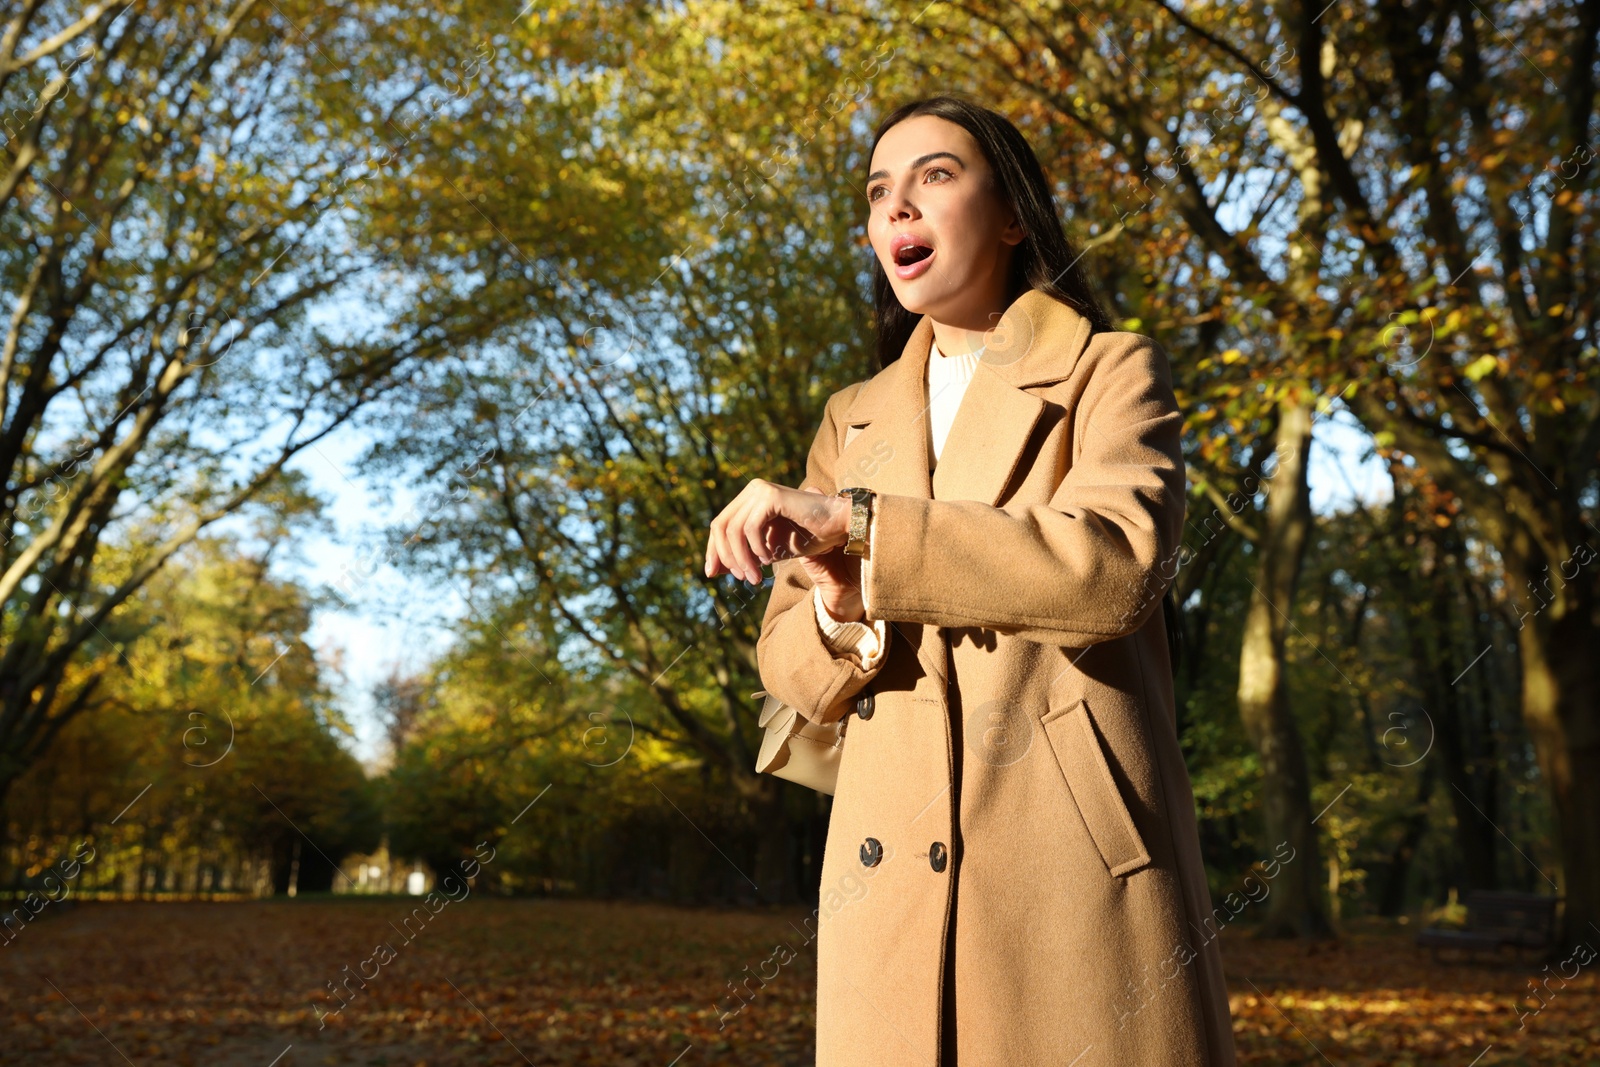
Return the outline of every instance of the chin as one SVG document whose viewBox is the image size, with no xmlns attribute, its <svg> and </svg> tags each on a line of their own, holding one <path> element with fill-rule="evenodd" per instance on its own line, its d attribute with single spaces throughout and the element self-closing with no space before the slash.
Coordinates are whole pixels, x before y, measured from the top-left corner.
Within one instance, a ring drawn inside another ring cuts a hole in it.
<svg viewBox="0 0 1600 1067">
<path fill-rule="evenodd" d="M 900 303 L 908 312 L 919 315 L 931 312 L 936 305 L 940 303 L 942 294 L 931 292 L 929 287 L 918 284 L 922 279 L 906 284 L 898 284 L 891 278 L 891 287 Z"/>
<path fill-rule="evenodd" d="M 924 292 L 909 294 L 896 290 L 896 295 L 903 308 L 908 312 L 914 315 L 932 314 L 937 319 L 937 310 L 947 302 L 942 294 L 936 294 L 930 295 Z"/>
</svg>

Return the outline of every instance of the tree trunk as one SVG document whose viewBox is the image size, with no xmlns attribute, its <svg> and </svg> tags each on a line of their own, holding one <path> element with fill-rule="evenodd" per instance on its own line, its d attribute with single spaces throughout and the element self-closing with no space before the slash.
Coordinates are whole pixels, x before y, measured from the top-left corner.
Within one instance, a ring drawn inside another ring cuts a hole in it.
<svg viewBox="0 0 1600 1067">
<path fill-rule="evenodd" d="M 1257 570 L 1246 618 L 1240 656 L 1238 699 L 1242 722 L 1263 764 L 1262 803 L 1267 850 L 1287 843 L 1294 851 L 1275 883 L 1260 932 L 1261 936 L 1323 936 L 1330 930 L 1320 895 L 1321 865 L 1310 803 L 1309 775 L 1301 735 L 1290 706 L 1285 667 L 1285 648 L 1296 587 L 1311 526 L 1307 469 L 1312 414 L 1301 402 L 1286 400 L 1280 405 L 1276 442 L 1278 468 L 1273 478 L 1257 548 Z"/>
<path fill-rule="evenodd" d="M 1441 580 L 1435 586 L 1432 611 L 1436 643 L 1432 659 L 1418 659 L 1429 689 L 1438 754 L 1443 761 L 1456 828 L 1455 838 L 1464 889 L 1499 889 L 1496 859 L 1497 776 L 1490 761 L 1479 769 L 1468 737 L 1463 691 L 1451 683 L 1462 671 L 1462 660 L 1455 654 L 1456 644 L 1452 639 L 1452 619 L 1459 605 Z"/>
<path fill-rule="evenodd" d="M 1558 618 L 1542 614 L 1526 621 L 1518 637 L 1523 670 L 1522 713 L 1552 797 L 1564 877 L 1539 864 L 1540 883 L 1552 883 L 1557 876 L 1565 883 L 1565 941 L 1570 947 L 1600 928 L 1600 705 L 1600 689 L 1596 683 L 1596 649 L 1600 647 L 1600 629 L 1582 612 L 1572 612 Z"/>
<path fill-rule="evenodd" d="M 1400 916 L 1405 911 L 1408 877 L 1418 848 L 1429 827 L 1429 803 L 1436 776 L 1437 762 L 1427 761 L 1423 767 L 1412 811 L 1403 820 L 1401 837 L 1392 852 L 1386 868 L 1379 904 L 1379 914 L 1386 917 Z"/>
<path fill-rule="evenodd" d="M 1412 766 L 1413 748 L 1416 759 L 1442 760 L 1455 827 L 1456 862 L 1447 874 L 1464 889 L 1498 889 L 1496 866 L 1496 837 L 1497 783 L 1492 760 L 1480 760 L 1468 737 L 1465 687 L 1455 686 L 1474 653 L 1458 654 L 1459 648 L 1482 649 L 1487 635 L 1470 610 L 1464 610 L 1456 595 L 1458 583 L 1471 583 L 1463 545 L 1453 531 L 1423 532 L 1418 542 L 1432 544 L 1431 562 L 1419 570 L 1391 566 L 1390 576 L 1404 602 L 1415 606 L 1406 615 L 1407 640 L 1426 706 L 1429 733 L 1407 731 L 1405 752 L 1393 751 L 1390 766 Z M 1394 517 L 1397 521 L 1406 509 L 1400 503 L 1401 479 L 1397 477 Z M 1465 642 L 1456 641 L 1459 618 L 1466 618 Z"/>
</svg>

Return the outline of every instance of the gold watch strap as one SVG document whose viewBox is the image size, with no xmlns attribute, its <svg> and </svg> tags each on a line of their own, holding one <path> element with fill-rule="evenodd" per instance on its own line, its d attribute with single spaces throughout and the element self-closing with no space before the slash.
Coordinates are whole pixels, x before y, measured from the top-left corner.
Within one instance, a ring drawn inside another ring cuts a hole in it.
<svg viewBox="0 0 1600 1067">
<path fill-rule="evenodd" d="M 842 548 L 847 555 L 860 556 L 867 555 L 868 537 L 874 491 L 870 489 L 859 487 L 847 487 L 839 490 L 838 495 L 848 497 L 851 501 L 851 509 L 847 543 Z"/>
</svg>

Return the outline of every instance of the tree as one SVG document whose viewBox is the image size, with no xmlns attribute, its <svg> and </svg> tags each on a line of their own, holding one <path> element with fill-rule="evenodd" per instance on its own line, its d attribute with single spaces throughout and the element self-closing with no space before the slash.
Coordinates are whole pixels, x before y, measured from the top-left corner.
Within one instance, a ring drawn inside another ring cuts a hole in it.
<svg viewBox="0 0 1600 1067">
<path fill-rule="evenodd" d="M 340 742 L 353 732 L 336 710 L 324 665 L 304 638 L 318 600 L 303 587 L 269 576 L 271 549 L 253 555 L 233 539 L 200 536 L 130 598 L 125 610 L 142 635 L 124 647 L 121 672 L 93 662 L 78 669 L 106 671 L 102 711 L 67 723 L 54 745 L 18 779 L 6 811 L 18 852 L 11 857 L 17 873 L 44 864 L 86 838 L 98 854 L 83 884 L 134 891 L 254 892 L 263 881 L 278 892 L 331 889 L 342 857 L 377 846 L 381 827 L 377 795 L 354 756 Z"/>
<path fill-rule="evenodd" d="M 449 347 L 478 326 L 472 304 L 452 294 L 454 279 L 416 280 L 406 304 L 395 301 L 377 271 L 394 248 L 347 249 L 332 230 L 372 208 L 382 138 L 365 118 L 389 115 L 385 105 L 364 113 L 355 98 L 380 96 L 379 70 L 352 80 L 337 58 L 373 13 L 364 5 L 339 10 L 344 31 L 307 39 L 295 23 L 316 9 L 243 1 L 170 9 L 136 0 L 121 7 L 28 3 L 7 14 L 0 52 L 0 111 L 7 139 L 0 170 L 0 279 L 9 304 L 0 362 L 0 720 L 0 797 L 76 715 L 103 708 L 114 652 L 137 638 L 121 608 L 179 551 L 212 525 L 269 495 L 298 456 L 404 380 L 407 365 Z M 311 317 L 321 301 L 364 296 L 376 321 L 368 328 L 328 329 Z"/>
<path fill-rule="evenodd" d="M 460 245 L 437 244 L 422 270 L 484 273 L 482 316 L 500 325 L 495 339 L 416 379 L 415 403 L 396 412 L 414 431 L 404 445 L 375 449 L 365 469 L 399 475 L 416 465 L 449 487 L 395 534 L 397 562 L 434 581 L 471 591 L 475 619 L 506 620 L 503 650 L 534 692 L 563 677 L 595 687 L 633 717 L 612 723 L 673 755 L 650 764 L 655 773 L 714 772 L 762 829 L 752 881 L 774 900 L 796 896 L 795 822 L 812 818 L 812 798 L 756 770 L 759 592 L 704 578 L 698 562 L 711 518 L 754 476 L 797 485 L 829 392 L 870 374 L 864 298 L 867 261 L 858 238 L 863 144 L 836 92 L 843 79 L 881 66 L 884 55 L 834 26 L 824 47 L 763 89 L 748 85 L 749 65 L 784 53 L 809 17 L 716 4 L 648 16 L 601 5 L 563 6 L 561 17 L 519 22 L 507 50 L 525 58 L 516 78 L 474 87 L 459 122 L 428 147 L 428 169 L 449 174 L 465 151 L 484 165 L 465 181 L 478 207 L 448 224 Z M 429 197 L 398 205 L 382 225 L 405 232 L 442 226 L 451 201 L 442 182 Z M 542 700 L 551 720 L 580 736 L 593 727 L 578 701 Z M 529 278 L 517 249 L 559 250 L 557 279 Z M 773 125 L 793 95 L 820 104 L 796 129 Z M 405 51 L 430 64 L 426 27 Z M 473 9 L 468 25 L 489 25 L 487 9 Z M 749 97 L 730 106 L 730 86 Z"/>
</svg>

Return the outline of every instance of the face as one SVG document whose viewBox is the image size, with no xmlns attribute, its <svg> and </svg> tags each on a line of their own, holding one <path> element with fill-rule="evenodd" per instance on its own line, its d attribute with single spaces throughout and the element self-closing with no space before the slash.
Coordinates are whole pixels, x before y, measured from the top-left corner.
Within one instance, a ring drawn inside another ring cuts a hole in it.
<svg viewBox="0 0 1600 1067">
<path fill-rule="evenodd" d="M 866 188 L 869 239 L 901 305 L 914 314 L 930 314 L 937 323 L 978 331 L 990 328 L 1005 308 L 1007 274 L 1013 249 L 1026 236 L 995 186 L 994 175 L 976 140 L 962 127 L 938 116 L 920 115 L 896 124 L 884 134 L 873 152 Z"/>
</svg>

